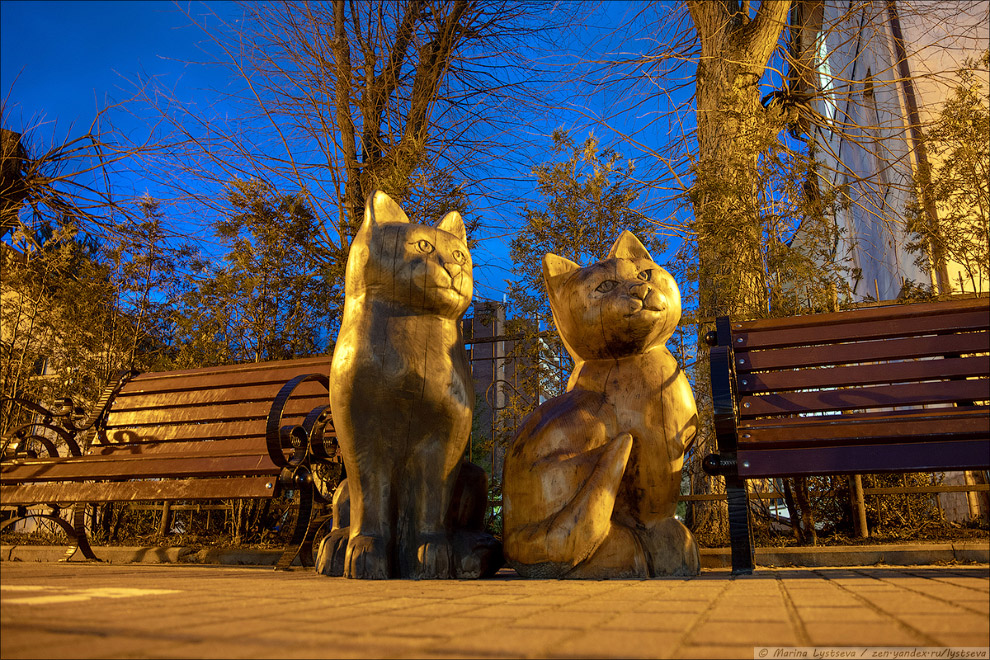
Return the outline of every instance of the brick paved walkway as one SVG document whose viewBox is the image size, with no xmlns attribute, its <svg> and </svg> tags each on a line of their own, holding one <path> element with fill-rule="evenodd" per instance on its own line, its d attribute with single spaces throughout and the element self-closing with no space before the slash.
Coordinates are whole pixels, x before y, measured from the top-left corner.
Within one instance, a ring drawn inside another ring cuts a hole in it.
<svg viewBox="0 0 990 660">
<path fill-rule="evenodd" d="M 990 642 L 990 569 L 986 566 L 763 569 L 753 576 L 733 578 L 725 571 L 705 570 L 699 578 L 589 582 L 521 580 L 509 571 L 487 581 L 404 581 L 370 582 L 321 577 L 303 569 L 280 574 L 264 568 L 202 566 L 21 563 L 4 561 L 0 567 L 0 654 L 3 658 L 344 657 L 678 657 L 754 657 L 754 646 L 922 646 L 987 647 Z"/>
</svg>

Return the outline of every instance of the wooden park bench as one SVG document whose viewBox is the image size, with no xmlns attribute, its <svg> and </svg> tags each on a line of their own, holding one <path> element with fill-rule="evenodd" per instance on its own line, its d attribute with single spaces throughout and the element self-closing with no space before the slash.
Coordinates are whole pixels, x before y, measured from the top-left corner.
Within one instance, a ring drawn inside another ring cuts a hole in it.
<svg viewBox="0 0 990 660">
<path fill-rule="evenodd" d="M 718 318 L 715 331 L 705 338 L 711 347 L 711 382 L 718 453 L 705 457 L 704 471 L 726 478 L 733 573 L 750 573 L 753 569 L 753 546 L 745 479 L 837 474 L 948 471 L 990 467 L 990 419 L 988 415 L 990 350 L 988 298 L 982 297 L 930 303 L 895 305 L 771 320 L 743 321 Z"/>
<path fill-rule="evenodd" d="M 25 517 L 39 517 L 55 521 L 75 544 L 66 559 L 78 549 L 87 559 L 97 560 L 87 538 L 84 512 L 89 504 L 113 502 L 153 502 L 277 497 L 293 491 L 296 519 L 293 536 L 276 565 L 286 569 L 298 554 L 303 565 L 312 565 L 312 538 L 307 535 L 318 493 L 312 478 L 313 461 L 333 459 L 335 439 L 330 422 L 328 390 L 329 356 L 283 361 L 143 374 L 126 372 L 109 385 L 87 420 L 74 416 L 71 401 L 64 400 L 59 410 L 51 411 L 31 402 L 17 401 L 35 412 L 36 421 L 14 430 L 5 438 L 0 477 L 0 504 L 15 514 L 3 522 L 2 529 Z M 63 518 L 63 509 L 69 509 L 70 519 Z"/>
</svg>

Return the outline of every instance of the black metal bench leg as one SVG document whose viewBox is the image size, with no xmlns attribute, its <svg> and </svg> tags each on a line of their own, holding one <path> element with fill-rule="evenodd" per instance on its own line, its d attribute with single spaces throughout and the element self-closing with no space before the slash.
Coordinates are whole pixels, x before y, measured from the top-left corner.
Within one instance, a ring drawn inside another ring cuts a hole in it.
<svg viewBox="0 0 990 660">
<path fill-rule="evenodd" d="M 22 520 L 29 518 L 44 519 L 49 520 L 59 525 L 66 534 L 67 538 L 72 545 L 67 551 L 65 556 L 59 561 L 67 561 L 77 552 L 81 551 L 87 560 L 97 562 L 103 561 L 96 556 L 89 543 L 85 528 L 85 505 L 75 505 L 72 524 L 61 517 L 57 507 L 50 513 L 30 513 L 18 514 L 0 524 L 0 531 Z"/>
<path fill-rule="evenodd" d="M 303 566 L 311 567 L 315 565 L 312 552 L 312 539 L 309 543 L 308 552 L 304 551 L 312 517 L 314 496 L 312 483 L 298 488 L 299 500 L 295 507 L 295 517 L 293 535 L 275 566 L 275 570 L 288 570 L 296 556 L 298 555 Z"/>
<path fill-rule="evenodd" d="M 300 560 L 302 565 L 308 567 L 315 567 L 316 559 L 314 552 L 314 542 L 319 531 L 322 527 L 332 520 L 332 515 L 327 514 L 311 517 L 305 537 L 299 549 Z"/>
<path fill-rule="evenodd" d="M 726 475 L 726 489 L 728 504 L 729 528 L 732 564 L 732 575 L 751 574 L 754 569 L 754 555 L 750 521 L 749 503 L 746 489 L 745 480 L 731 475 Z"/>
<path fill-rule="evenodd" d="M 65 556 L 61 561 L 68 561 L 78 551 L 82 552 L 83 556 L 88 560 L 97 562 L 101 561 L 94 553 L 89 543 L 85 523 L 85 515 L 86 505 L 82 504 L 78 504 L 73 507 L 71 528 L 66 522 L 62 521 L 62 526 L 71 536 L 76 545 L 68 550 Z"/>
</svg>

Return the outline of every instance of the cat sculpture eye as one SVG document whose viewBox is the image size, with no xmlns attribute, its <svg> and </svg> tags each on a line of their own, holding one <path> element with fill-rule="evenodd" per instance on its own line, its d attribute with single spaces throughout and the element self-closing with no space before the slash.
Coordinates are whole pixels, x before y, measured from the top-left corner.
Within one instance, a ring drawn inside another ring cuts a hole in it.
<svg viewBox="0 0 990 660">
<path fill-rule="evenodd" d="M 652 277 L 652 273 L 653 273 L 652 269 L 648 269 L 643 271 L 638 274 L 639 279 L 646 281 L 650 281 Z"/>
<path fill-rule="evenodd" d="M 606 293 L 612 290 L 616 287 L 618 283 L 613 280 L 606 280 L 599 285 L 596 289 L 596 291 Z"/>
<path fill-rule="evenodd" d="M 424 239 L 422 239 L 417 242 L 417 247 L 421 252 L 425 254 L 429 254 L 435 251 L 435 248 L 432 243 Z"/>
<path fill-rule="evenodd" d="M 456 250 L 451 254 L 458 263 L 465 263 L 465 257 L 464 253 L 458 250 Z"/>
</svg>

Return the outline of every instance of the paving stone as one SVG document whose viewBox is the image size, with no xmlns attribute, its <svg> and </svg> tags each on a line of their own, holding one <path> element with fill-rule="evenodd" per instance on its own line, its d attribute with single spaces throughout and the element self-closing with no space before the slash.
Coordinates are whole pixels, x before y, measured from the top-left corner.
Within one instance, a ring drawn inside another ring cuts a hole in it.
<svg viewBox="0 0 990 660">
<path fill-rule="evenodd" d="M 700 615 L 696 613 L 662 612 L 628 612 L 617 616 L 599 626 L 604 630 L 653 631 L 669 632 L 674 631 L 686 631 L 698 621 Z"/>
<path fill-rule="evenodd" d="M 897 618 L 912 627 L 926 634 L 936 634 L 951 633 L 969 630 L 977 630 L 987 625 L 986 618 L 977 614 L 958 612 L 951 613 L 927 614 L 902 614 Z"/>
<path fill-rule="evenodd" d="M 708 621 L 691 629 L 687 637 L 689 643 L 699 645 L 791 645 L 797 645 L 799 640 L 793 624 L 789 621 L 779 622 L 761 622 L 757 624 L 726 621 Z"/>
<path fill-rule="evenodd" d="M 560 611 L 573 612 L 602 612 L 603 605 L 601 601 L 594 599 L 585 599 L 562 604 L 556 606 Z M 644 602 L 640 600 L 612 600 L 608 602 L 608 610 L 617 614 L 636 611 L 644 606 Z"/>
<path fill-rule="evenodd" d="M 889 617 L 871 609 L 860 607 L 853 607 L 806 605 L 802 603 L 795 606 L 796 611 L 801 620 L 805 622 L 841 622 L 845 621 L 858 622 L 867 622 L 889 620 Z"/>
<path fill-rule="evenodd" d="M 946 646 L 965 647 L 985 647 L 990 646 L 990 633 L 954 632 L 956 633 L 946 633 L 935 635 L 939 643 Z"/>
<path fill-rule="evenodd" d="M 788 619 L 788 609 L 781 603 L 771 605 L 749 606 L 742 604 L 728 603 L 721 601 L 706 614 L 711 621 L 742 622 L 784 621 Z"/>
<path fill-rule="evenodd" d="M 753 646 L 749 645 L 692 645 L 678 649 L 674 657 L 681 658 L 709 658 L 713 659 L 730 658 L 753 658 Z"/>
<path fill-rule="evenodd" d="M 864 595 L 866 601 L 882 611 L 899 614 L 932 613 L 943 611 L 947 608 L 954 610 L 959 609 L 954 605 L 949 604 L 943 601 L 910 593 L 898 593 L 889 595 L 880 595 L 874 594 Z"/>
<path fill-rule="evenodd" d="M 860 646 L 873 646 L 928 645 L 928 640 L 892 622 L 836 622 L 806 622 L 804 628 L 812 645 L 845 646 L 849 645 Z"/>
<path fill-rule="evenodd" d="M 522 627 L 538 627 L 581 630 L 586 630 L 607 625 L 609 621 L 619 616 L 606 607 L 601 607 L 598 612 L 549 611 L 543 612 L 537 615 L 517 620 L 514 625 Z"/>
<path fill-rule="evenodd" d="M 671 657 L 671 653 L 681 637 L 680 633 L 649 631 L 641 631 L 635 635 L 631 635 L 627 632 L 611 630 L 597 630 L 592 633 L 573 637 L 563 642 L 551 652 L 556 656 L 583 658 L 658 658 Z"/>
<path fill-rule="evenodd" d="M 702 612 L 710 607 L 711 600 L 685 600 L 670 596 L 666 596 L 656 601 L 639 603 L 635 607 L 635 611 L 650 612 Z"/>
<path fill-rule="evenodd" d="M 562 644 L 574 636 L 573 630 L 565 629 L 548 629 L 507 626 L 490 626 L 480 633 L 456 636 L 445 643 L 450 650 L 468 656 L 485 655 L 498 656 L 553 657 Z"/>
<path fill-rule="evenodd" d="M 404 625 L 397 625 L 390 628 L 389 633 L 396 635 L 417 635 L 437 637 L 446 639 L 459 635 L 463 635 L 483 631 L 494 625 L 491 620 L 479 617 L 458 615 L 454 616 L 446 616 Z"/>
</svg>

